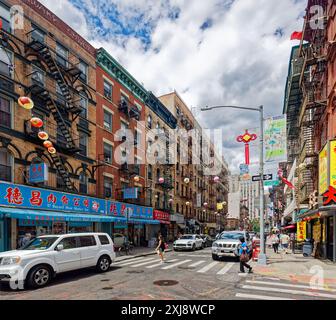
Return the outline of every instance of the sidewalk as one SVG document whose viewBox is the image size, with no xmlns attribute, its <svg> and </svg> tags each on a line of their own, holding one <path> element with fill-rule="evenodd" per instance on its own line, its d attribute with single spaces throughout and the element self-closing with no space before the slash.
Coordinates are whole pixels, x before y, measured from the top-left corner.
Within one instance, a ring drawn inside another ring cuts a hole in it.
<svg viewBox="0 0 336 320">
<path fill-rule="evenodd" d="M 336 264 L 329 261 L 320 260 L 312 257 L 305 257 L 301 254 L 287 253 L 289 254 L 281 253 L 277 254 L 271 249 L 266 248 L 267 262 L 267 266 L 259 266 L 256 261 L 251 262 L 255 274 L 260 275 L 279 278 L 279 279 L 302 283 L 307 283 L 314 282 L 317 286 L 318 278 L 323 279 L 324 283 L 323 286 L 329 286 L 336 287 Z"/>
<path fill-rule="evenodd" d="M 132 250 L 132 254 L 128 255 L 124 255 L 126 254 L 123 252 L 121 254 L 117 252 L 116 255 L 116 259 L 115 261 L 117 262 L 121 261 L 135 258 L 140 257 L 146 256 L 153 255 L 157 254 L 155 250 L 155 248 L 141 247 L 136 247 Z M 169 244 L 169 249 L 165 250 L 165 252 L 169 252 L 172 251 L 172 244 Z"/>
</svg>

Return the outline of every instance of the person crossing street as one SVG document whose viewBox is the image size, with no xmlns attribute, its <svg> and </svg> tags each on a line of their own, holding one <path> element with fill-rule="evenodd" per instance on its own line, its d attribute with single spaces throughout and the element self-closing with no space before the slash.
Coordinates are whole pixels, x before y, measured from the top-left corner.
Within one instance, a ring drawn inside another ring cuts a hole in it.
<svg viewBox="0 0 336 320">
<path fill-rule="evenodd" d="M 252 267 L 248 264 L 247 263 L 250 259 L 250 253 L 251 253 L 248 247 L 244 237 L 239 238 L 239 239 L 241 243 L 241 247 L 239 251 L 240 257 L 240 273 L 245 273 L 244 267 L 249 269 L 249 273 L 252 273 Z"/>
</svg>

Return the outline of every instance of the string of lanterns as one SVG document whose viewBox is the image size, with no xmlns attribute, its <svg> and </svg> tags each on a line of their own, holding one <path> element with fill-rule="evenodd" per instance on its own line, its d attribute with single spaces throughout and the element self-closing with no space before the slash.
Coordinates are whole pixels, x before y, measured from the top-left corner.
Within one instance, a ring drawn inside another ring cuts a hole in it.
<svg viewBox="0 0 336 320">
<path fill-rule="evenodd" d="M 54 154 L 57 152 L 53 144 L 49 139 L 49 136 L 47 132 L 40 130 L 37 135 L 39 139 L 43 141 L 43 146 L 47 149 L 50 154 Z M 23 96 L 18 98 L 18 102 L 19 106 L 27 110 L 30 110 L 34 108 L 34 103 L 31 98 Z M 40 118 L 36 117 L 31 117 L 30 122 L 31 126 L 38 129 L 42 128 L 44 124 L 42 120 Z"/>
</svg>

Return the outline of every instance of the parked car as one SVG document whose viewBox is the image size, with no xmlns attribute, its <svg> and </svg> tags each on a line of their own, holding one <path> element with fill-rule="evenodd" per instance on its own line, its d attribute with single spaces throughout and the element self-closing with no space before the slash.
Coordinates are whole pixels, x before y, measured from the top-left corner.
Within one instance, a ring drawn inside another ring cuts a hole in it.
<svg viewBox="0 0 336 320">
<path fill-rule="evenodd" d="M 23 286 L 27 285 L 33 288 L 38 288 L 47 285 L 57 274 L 68 271 L 91 267 L 95 267 L 98 272 L 105 272 L 109 270 L 110 266 L 115 261 L 115 254 L 112 240 L 108 234 L 104 233 L 80 233 L 78 234 L 50 235 L 42 236 L 35 238 L 22 248 L 16 250 L 4 252 L 0 254 L 0 281 L 5 281 L 9 282 L 15 280 L 22 281 Z"/>
<path fill-rule="evenodd" d="M 176 252 L 178 250 L 182 250 L 186 249 L 187 250 L 191 250 L 202 249 L 203 247 L 203 240 L 200 235 L 192 234 L 187 234 L 182 236 L 177 240 L 173 242 L 173 248 Z"/>
<path fill-rule="evenodd" d="M 210 235 L 204 234 L 200 234 L 201 238 L 202 237 L 203 241 L 203 245 L 204 249 L 206 247 L 211 247 L 214 240 L 215 239 L 212 239 Z"/>
<path fill-rule="evenodd" d="M 114 233 L 113 236 L 113 240 L 114 246 L 118 248 L 123 246 L 125 244 L 126 240 L 126 236 L 120 233 Z"/>
<path fill-rule="evenodd" d="M 228 256 L 239 258 L 239 252 L 241 245 L 239 238 L 244 237 L 250 250 L 252 251 L 252 245 L 250 237 L 247 231 L 225 231 L 220 234 L 218 238 L 212 245 L 212 256 L 213 260 L 218 260 L 223 257 Z"/>
</svg>

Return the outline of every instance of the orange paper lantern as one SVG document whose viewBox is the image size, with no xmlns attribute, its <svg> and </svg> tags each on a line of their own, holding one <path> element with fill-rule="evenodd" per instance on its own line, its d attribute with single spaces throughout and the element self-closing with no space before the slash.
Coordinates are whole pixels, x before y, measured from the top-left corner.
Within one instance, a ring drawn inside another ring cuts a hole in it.
<svg viewBox="0 0 336 320">
<path fill-rule="evenodd" d="M 37 133 L 39 134 L 38 135 L 39 139 L 44 140 L 48 140 L 49 138 L 49 136 L 47 132 L 41 131 Z"/>
<path fill-rule="evenodd" d="M 54 147 L 50 147 L 49 146 L 48 151 L 50 154 L 55 154 L 56 153 L 56 149 Z"/>
<path fill-rule="evenodd" d="M 36 117 L 34 117 L 30 119 L 31 126 L 35 127 L 36 128 L 41 128 L 43 126 L 43 122 L 40 118 Z"/>
<path fill-rule="evenodd" d="M 34 102 L 28 97 L 19 97 L 18 100 L 18 104 L 25 109 L 29 110 L 33 108 L 34 106 Z"/>
<path fill-rule="evenodd" d="M 52 142 L 47 140 L 48 141 L 44 141 L 43 143 L 44 147 L 48 149 L 52 147 L 53 147 L 53 146 Z"/>
</svg>

